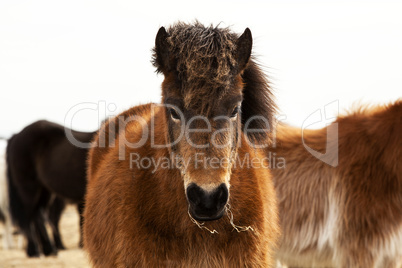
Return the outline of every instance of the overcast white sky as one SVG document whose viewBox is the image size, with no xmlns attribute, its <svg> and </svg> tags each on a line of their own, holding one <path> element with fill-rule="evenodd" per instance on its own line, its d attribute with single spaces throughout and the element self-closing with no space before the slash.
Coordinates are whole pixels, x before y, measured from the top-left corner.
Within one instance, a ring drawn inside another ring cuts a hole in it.
<svg viewBox="0 0 402 268">
<path fill-rule="evenodd" d="M 241 34 L 247 26 L 251 29 L 254 39 L 254 52 L 270 77 L 281 113 L 286 115 L 286 122 L 299 126 L 311 113 L 334 101 L 338 101 L 341 112 L 356 102 L 374 104 L 386 103 L 402 97 L 402 1 L 376 1 L 209 1 L 143 1 L 139 4 L 132 1 L 90 1 L 86 0 L 54 1 L 38 1 L 1 0 L 0 8 L 0 136 L 7 136 L 19 131 L 25 126 L 39 119 L 46 119 L 64 124 L 65 118 L 72 115 L 80 103 L 87 103 L 85 107 L 94 108 L 100 102 L 101 121 L 106 107 L 107 114 L 116 114 L 134 105 L 151 101 L 159 103 L 162 75 L 156 75 L 150 62 L 155 36 L 160 26 L 167 26 L 178 20 L 190 22 L 196 19 L 205 24 L 212 23 L 230 27 Z M 73 127 L 78 130 L 91 131 L 98 127 L 98 111 L 88 109 L 77 113 L 72 117 Z M 321 127 L 323 122 L 312 127 Z"/>
</svg>

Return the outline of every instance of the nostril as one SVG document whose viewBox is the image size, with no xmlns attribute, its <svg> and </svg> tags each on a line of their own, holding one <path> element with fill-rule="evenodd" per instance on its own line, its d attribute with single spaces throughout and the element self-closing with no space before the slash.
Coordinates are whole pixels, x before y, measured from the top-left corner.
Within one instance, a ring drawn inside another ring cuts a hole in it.
<svg viewBox="0 0 402 268">
<path fill-rule="evenodd" d="M 228 200 L 228 189 L 225 184 L 221 184 L 218 188 L 216 194 L 216 201 L 221 205 L 225 205 Z"/>
<path fill-rule="evenodd" d="M 218 191 L 218 200 L 221 200 L 225 198 L 225 193 L 224 189 L 222 189 Z"/>
<path fill-rule="evenodd" d="M 201 202 L 203 195 L 203 190 L 195 184 L 193 183 L 189 185 L 187 189 L 187 195 L 188 201 L 194 205 L 199 205 Z"/>
</svg>

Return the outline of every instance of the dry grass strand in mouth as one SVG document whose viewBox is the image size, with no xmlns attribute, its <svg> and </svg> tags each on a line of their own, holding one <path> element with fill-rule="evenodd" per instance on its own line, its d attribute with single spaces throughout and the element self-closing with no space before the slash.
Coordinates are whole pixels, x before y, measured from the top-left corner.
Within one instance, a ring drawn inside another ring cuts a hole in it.
<svg viewBox="0 0 402 268">
<path fill-rule="evenodd" d="M 248 231 L 256 232 L 252 226 L 241 226 L 234 224 L 233 219 L 233 214 L 230 208 L 230 204 L 227 204 L 225 208 L 229 221 L 232 226 L 238 233 Z M 200 223 L 192 217 L 188 209 L 188 214 L 190 218 L 191 221 L 195 224 L 201 229 L 205 229 L 206 230 L 212 234 L 217 233 L 215 234 L 219 234 L 219 232 L 214 229 L 215 230 L 210 230 L 209 228 L 205 226 L 205 222 Z"/>
<path fill-rule="evenodd" d="M 191 221 L 197 225 L 200 229 L 205 229 L 211 233 L 212 234 L 217 233 L 215 234 L 219 234 L 215 229 L 211 231 L 210 229 L 203 225 L 205 224 L 204 222 L 202 223 L 199 222 L 192 217 L 189 211 L 188 210 L 188 214 L 189 216 Z"/>
<path fill-rule="evenodd" d="M 234 229 L 235 230 L 238 232 L 249 231 L 249 230 L 255 232 L 255 230 L 250 226 L 243 226 L 235 225 L 233 221 L 233 214 L 230 208 L 230 204 L 227 204 L 225 210 L 226 208 L 226 212 L 229 219 L 230 223 Z"/>
</svg>

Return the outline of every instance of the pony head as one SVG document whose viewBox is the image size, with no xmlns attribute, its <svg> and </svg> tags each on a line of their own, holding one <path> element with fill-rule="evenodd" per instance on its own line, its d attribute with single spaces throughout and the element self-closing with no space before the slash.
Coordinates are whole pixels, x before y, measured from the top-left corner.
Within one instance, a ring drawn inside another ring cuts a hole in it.
<svg viewBox="0 0 402 268">
<path fill-rule="evenodd" d="M 226 28 L 206 27 L 197 22 L 193 24 L 177 23 L 166 30 L 163 26 L 158 31 L 155 44 L 153 62 L 158 72 L 163 73 L 165 77 L 162 87 L 162 101 L 164 108 L 167 130 L 166 139 L 173 158 L 182 175 L 186 196 L 189 206 L 189 212 L 194 219 L 203 221 L 220 219 L 224 214 L 230 193 L 230 184 L 232 165 L 235 161 L 244 125 L 242 113 L 249 117 L 254 114 L 250 108 L 250 104 L 255 105 L 254 109 L 259 107 L 261 100 L 258 100 L 257 93 L 245 94 L 245 82 L 242 77 L 250 61 L 252 45 L 252 38 L 251 31 L 247 28 L 241 36 L 231 32 Z M 242 107 L 246 101 L 246 110 Z M 256 100 L 253 104 L 253 95 Z"/>
</svg>

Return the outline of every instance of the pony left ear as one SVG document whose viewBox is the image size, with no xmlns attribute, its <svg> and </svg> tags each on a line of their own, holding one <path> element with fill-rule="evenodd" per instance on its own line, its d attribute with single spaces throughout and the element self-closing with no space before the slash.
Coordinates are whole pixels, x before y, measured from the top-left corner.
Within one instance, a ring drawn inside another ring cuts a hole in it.
<svg viewBox="0 0 402 268">
<path fill-rule="evenodd" d="M 239 71 L 242 71 L 246 66 L 249 60 L 251 55 L 252 45 L 252 36 L 251 32 L 249 28 L 246 28 L 243 34 L 238 38 L 237 43 L 237 52 L 236 50 L 239 69 Z"/>
<path fill-rule="evenodd" d="M 169 45 L 167 41 L 168 36 L 169 36 L 164 27 L 161 27 L 158 32 L 155 40 L 154 59 L 154 64 L 157 68 L 158 73 L 160 71 L 166 74 L 166 72 L 170 69 L 169 58 Z"/>
</svg>

